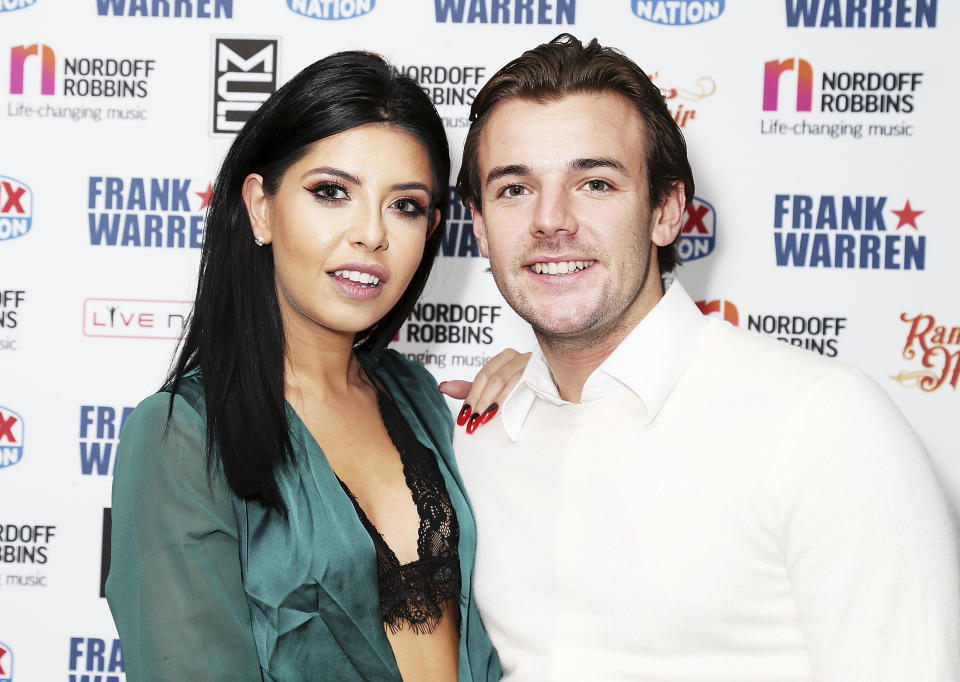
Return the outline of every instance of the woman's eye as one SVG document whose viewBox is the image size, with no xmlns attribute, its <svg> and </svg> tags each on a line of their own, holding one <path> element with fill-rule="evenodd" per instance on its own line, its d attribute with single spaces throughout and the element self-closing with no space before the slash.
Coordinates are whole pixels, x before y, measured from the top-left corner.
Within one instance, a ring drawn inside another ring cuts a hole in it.
<svg viewBox="0 0 960 682">
<path fill-rule="evenodd" d="M 604 191 L 610 189 L 610 185 L 606 181 L 598 179 L 591 179 L 585 183 L 584 187 L 589 191 L 598 192 Z"/>
<path fill-rule="evenodd" d="M 400 198 L 393 203 L 393 207 L 399 212 L 413 216 L 418 216 L 426 214 L 426 210 L 425 207 L 415 200 L 408 198 Z"/>
<path fill-rule="evenodd" d="M 335 201 L 349 198 L 345 188 L 333 183 L 321 183 L 308 190 L 322 200 Z"/>
</svg>

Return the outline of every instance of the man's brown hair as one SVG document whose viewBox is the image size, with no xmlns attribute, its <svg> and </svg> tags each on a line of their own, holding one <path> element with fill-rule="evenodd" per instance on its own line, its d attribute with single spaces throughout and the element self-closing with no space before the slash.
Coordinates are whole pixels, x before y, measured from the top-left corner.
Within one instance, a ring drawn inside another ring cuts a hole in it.
<svg viewBox="0 0 960 682">
<path fill-rule="evenodd" d="M 477 95 L 471 107 L 471 124 L 466 140 L 456 187 L 465 205 L 482 212 L 482 184 L 478 164 L 478 147 L 485 123 L 496 103 L 517 98 L 546 103 L 574 94 L 612 92 L 626 97 L 634 106 L 644 122 L 645 156 L 650 203 L 658 207 L 676 182 L 684 183 L 687 208 L 694 194 L 694 183 L 683 136 L 667 107 L 663 95 L 638 65 L 617 49 L 601 46 L 595 38 L 586 47 L 574 36 L 565 32 L 549 42 L 527 51 L 494 74 Z M 660 273 L 672 271 L 679 261 L 677 250 L 679 236 L 670 246 L 657 248 Z"/>
</svg>

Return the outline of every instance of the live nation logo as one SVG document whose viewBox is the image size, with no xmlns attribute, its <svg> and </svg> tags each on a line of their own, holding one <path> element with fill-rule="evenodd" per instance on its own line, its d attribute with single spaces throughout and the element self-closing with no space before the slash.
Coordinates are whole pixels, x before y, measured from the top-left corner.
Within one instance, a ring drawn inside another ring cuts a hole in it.
<svg viewBox="0 0 960 682">
<path fill-rule="evenodd" d="M 934 315 L 920 313 L 911 316 L 907 313 L 901 313 L 900 320 L 910 326 L 902 352 L 903 359 L 919 362 L 920 368 L 903 371 L 890 377 L 907 388 L 918 388 L 925 392 L 933 392 L 948 385 L 956 391 L 960 380 L 960 326 L 948 327 L 938 323 Z"/>
<path fill-rule="evenodd" d="M 90 337 L 133 338 L 138 339 L 181 339 L 193 301 L 124 299 L 116 298 L 86 298 L 83 307 L 83 335 Z"/>
<path fill-rule="evenodd" d="M 212 133 L 232 135 L 239 131 L 256 110 L 277 88 L 279 39 L 267 38 L 214 38 L 213 55 Z"/>
</svg>

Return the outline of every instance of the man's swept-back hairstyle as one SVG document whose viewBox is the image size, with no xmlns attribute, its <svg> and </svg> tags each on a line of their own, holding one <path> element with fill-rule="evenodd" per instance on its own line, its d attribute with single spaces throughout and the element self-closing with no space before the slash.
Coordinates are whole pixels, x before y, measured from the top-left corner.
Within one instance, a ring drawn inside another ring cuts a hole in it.
<svg viewBox="0 0 960 682">
<path fill-rule="evenodd" d="M 422 145 L 430 161 L 434 185 L 430 208 L 440 210 L 441 222 L 426 242 L 423 257 L 405 293 L 388 313 L 369 328 L 356 335 L 355 347 L 374 357 L 392 340 L 422 292 L 441 242 L 449 198 L 450 158 L 444 126 L 429 98 L 412 78 L 403 75 L 375 54 L 343 51 L 318 61 L 302 70 L 263 103 L 238 133 L 226 155 L 214 185 L 213 197 L 207 214 L 195 302 L 185 336 L 164 386 L 174 395 L 187 373 L 200 369 L 205 399 L 207 460 L 210 472 L 221 467 L 230 488 L 240 497 L 280 511 L 286 510 L 277 482 L 277 472 L 293 459 L 284 389 L 285 339 L 275 284 L 272 247 L 256 245 L 241 190 L 247 175 L 261 174 L 266 194 L 275 195 L 286 170 L 304 156 L 314 142 L 364 124 L 387 124 L 414 136 Z"/>
<path fill-rule="evenodd" d="M 574 36 L 564 33 L 549 42 L 527 51 L 494 74 L 473 100 L 470 117 L 471 124 L 466 140 L 456 188 L 464 204 L 482 212 L 482 184 L 478 164 L 479 141 L 490 113 L 498 102 L 513 99 L 524 99 L 544 103 L 558 100 L 569 95 L 588 93 L 617 93 L 627 98 L 635 107 L 644 123 L 647 176 L 651 206 L 658 206 L 677 182 L 684 183 L 687 208 L 693 196 L 694 183 L 683 136 L 667 107 L 663 95 L 638 65 L 618 50 L 601 46 L 595 38 L 586 47 Z M 679 236 L 670 246 L 658 248 L 658 262 L 661 273 L 672 271 L 679 262 L 677 251 Z"/>
</svg>

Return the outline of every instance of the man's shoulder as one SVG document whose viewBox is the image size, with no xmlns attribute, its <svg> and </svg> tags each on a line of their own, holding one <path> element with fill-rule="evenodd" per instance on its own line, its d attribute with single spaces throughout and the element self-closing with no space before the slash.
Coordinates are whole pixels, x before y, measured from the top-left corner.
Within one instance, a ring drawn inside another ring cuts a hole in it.
<svg viewBox="0 0 960 682">
<path fill-rule="evenodd" d="M 695 359 L 707 359 L 712 369 L 722 372 L 729 371 L 742 372 L 749 369 L 745 377 L 767 374 L 786 380 L 815 381 L 848 365 L 815 352 L 803 349 L 753 331 L 749 331 L 714 318 L 710 318 Z"/>
<path fill-rule="evenodd" d="M 728 393 L 750 395 L 759 401 L 775 400 L 779 405 L 785 406 L 809 399 L 812 394 L 832 393 L 836 396 L 885 396 L 884 392 L 857 367 L 732 325 L 726 322 L 711 318 L 695 357 L 686 374 L 688 380 L 720 386 Z"/>
</svg>

